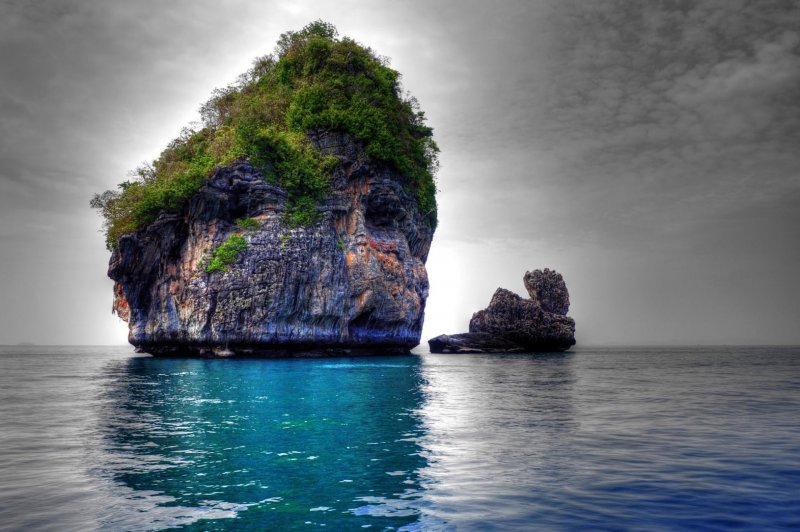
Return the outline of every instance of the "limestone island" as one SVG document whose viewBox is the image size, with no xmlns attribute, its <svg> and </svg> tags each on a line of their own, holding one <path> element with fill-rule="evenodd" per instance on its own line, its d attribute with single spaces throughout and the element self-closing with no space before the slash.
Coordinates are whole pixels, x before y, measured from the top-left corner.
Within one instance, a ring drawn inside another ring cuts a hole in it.
<svg viewBox="0 0 800 532">
<path fill-rule="evenodd" d="M 425 265 L 437 221 L 434 178 L 438 149 L 415 99 L 403 95 L 397 72 L 388 66 L 388 61 L 349 38 L 339 38 L 334 26 L 317 20 L 299 31 L 282 34 L 274 54 L 260 58 L 234 85 L 219 90 L 201 107 L 202 127 L 184 130 L 153 163 L 137 169 L 133 178 L 93 198 L 91 204 L 104 216 L 107 245 L 111 253 L 108 275 L 115 282 L 113 310 L 129 324 L 129 341 L 141 351 L 160 356 L 309 356 L 404 353 L 419 344 L 428 289 Z"/>
<path fill-rule="evenodd" d="M 575 321 L 567 316 L 570 303 L 568 290 L 561 274 L 546 268 L 525 273 L 523 281 L 530 298 L 526 299 L 501 287 L 496 290 L 488 307 L 475 313 L 470 320 L 468 333 L 441 335 L 428 341 L 432 353 L 493 353 L 559 351 L 568 349 L 575 344 Z"/>
</svg>

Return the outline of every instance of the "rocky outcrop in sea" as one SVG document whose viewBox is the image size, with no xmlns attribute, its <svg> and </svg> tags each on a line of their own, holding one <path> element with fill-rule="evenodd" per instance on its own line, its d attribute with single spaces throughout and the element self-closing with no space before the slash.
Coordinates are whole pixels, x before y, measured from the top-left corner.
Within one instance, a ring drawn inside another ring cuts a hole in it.
<svg viewBox="0 0 800 532">
<path fill-rule="evenodd" d="M 425 263 L 434 233 L 407 187 L 405 177 L 387 165 L 365 156 L 363 146 L 344 133 L 329 132 L 310 135 L 315 148 L 339 160 L 331 178 L 332 192 L 318 208 L 320 219 L 308 226 L 292 227 L 286 223 L 287 192 L 264 178 L 261 171 L 244 160 L 217 170 L 179 213 L 163 213 L 145 229 L 123 236 L 111 257 L 109 275 L 115 282 L 114 311 L 129 323 L 129 341 L 140 350 L 156 355 L 269 356 L 407 352 L 419 343 L 428 288 Z M 221 268 L 208 268 L 215 251 L 228 242 L 230 250 Z"/>
<path fill-rule="evenodd" d="M 494 294 L 488 307 L 473 314 L 469 326 L 469 333 L 441 335 L 428 341 L 432 353 L 465 353 L 555 351 L 565 350 L 575 344 L 575 324 L 573 319 L 566 316 L 570 305 L 568 289 L 560 273 L 547 269 L 526 272 L 523 281 L 530 298 L 526 299 L 506 289 L 498 288 Z"/>
</svg>

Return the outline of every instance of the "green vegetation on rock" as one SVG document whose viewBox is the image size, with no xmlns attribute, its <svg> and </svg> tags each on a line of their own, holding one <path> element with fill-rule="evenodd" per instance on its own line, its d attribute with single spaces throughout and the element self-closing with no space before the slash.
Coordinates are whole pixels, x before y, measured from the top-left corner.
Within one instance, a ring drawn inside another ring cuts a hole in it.
<svg viewBox="0 0 800 532">
<path fill-rule="evenodd" d="M 244 237 L 238 234 L 231 234 L 225 241 L 213 250 L 211 257 L 205 269 L 209 273 L 228 271 L 230 265 L 234 263 L 238 260 L 239 254 L 247 249 L 247 243 Z"/>
<path fill-rule="evenodd" d="M 307 226 L 319 218 L 317 206 L 330 192 L 330 176 L 339 161 L 335 156 L 325 156 L 312 146 L 308 133 L 330 130 L 344 131 L 362 143 L 368 156 L 391 166 L 408 178 L 404 186 L 416 196 L 420 210 L 431 227 L 436 226 L 435 174 L 438 164 L 436 144 L 415 99 L 401 95 L 399 74 L 371 50 L 348 38 L 338 38 L 335 26 L 317 20 L 299 31 L 284 33 L 278 42 L 276 53 L 257 59 L 250 70 L 241 76 L 236 84 L 216 91 L 211 99 L 201 107 L 202 128 L 198 130 L 185 129 L 152 164 L 138 168 L 131 180 L 92 198 L 91 206 L 100 210 L 105 220 L 107 246 L 113 250 L 121 236 L 145 227 L 163 210 L 176 211 L 201 187 L 215 168 L 246 159 L 261 170 L 265 178 L 285 188 L 288 194 L 287 222 L 292 226 Z"/>
<path fill-rule="evenodd" d="M 253 218 L 242 218 L 236 220 L 236 225 L 241 229 L 248 231 L 255 231 L 261 227 L 261 223 L 257 219 Z"/>
</svg>

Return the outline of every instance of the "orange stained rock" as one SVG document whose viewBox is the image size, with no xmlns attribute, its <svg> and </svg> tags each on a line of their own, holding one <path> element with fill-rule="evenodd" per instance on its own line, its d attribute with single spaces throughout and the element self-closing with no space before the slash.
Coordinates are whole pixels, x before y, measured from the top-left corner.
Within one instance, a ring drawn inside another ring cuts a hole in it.
<svg viewBox="0 0 800 532">
<path fill-rule="evenodd" d="M 359 294 L 356 299 L 356 314 L 362 311 L 366 304 L 368 299 L 372 294 L 371 290 L 367 289 Z"/>
<path fill-rule="evenodd" d="M 359 225 L 359 211 L 354 208 L 350 212 L 347 216 L 346 221 L 346 232 L 350 235 L 354 235 L 358 229 Z"/>
<path fill-rule="evenodd" d="M 404 274 L 403 265 L 394 253 L 384 253 L 375 251 L 373 254 L 376 259 L 381 263 L 381 267 L 385 272 L 394 274 L 395 276 L 404 277 L 403 272 Z"/>
<path fill-rule="evenodd" d="M 199 240 L 196 246 L 188 246 L 188 252 L 181 264 L 184 276 L 190 277 L 193 272 L 197 271 L 211 245 L 211 239 L 207 240 Z"/>
<path fill-rule="evenodd" d="M 397 247 L 396 243 L 379 241 L 373 239 L 369 239 L 369 246 L 372 248 L 382 252 L 397 252 Z"/>
<path fill-rule="evenodd" d="M 130 313 L 130 309 L 129 304 L 125 297 L 120 283 L 115 283 L 114 288 L 114 294 L 115 296 L 112 309 L 123 321 L 129 321 Z"/>
<path fill-rule="evenodd" d="M 173 296 L 174 296 L 178 295 L 181 291 L 182 284 L 179 280 L 175 279 L 175 280 L 170 281 L 169 288 L 169 294 Z"/>
</svg>

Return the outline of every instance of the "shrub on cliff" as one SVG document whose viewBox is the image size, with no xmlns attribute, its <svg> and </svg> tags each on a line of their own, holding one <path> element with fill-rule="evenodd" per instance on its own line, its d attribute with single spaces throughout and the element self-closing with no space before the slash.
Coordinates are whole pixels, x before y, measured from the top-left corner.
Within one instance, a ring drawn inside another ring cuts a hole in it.
<svg viewBox="0 0 800 532">
<path fill-rule="evenodd" d="M 247 242 L 243 236 L 238 234 L 232 234 L 221 244 L 212 251 L 210 259 L 205 269 L 209 273 L 227 271 L 231 264 L 238 260 L 239 254 L 247 249 Z"/>
<path fill-rule="evenodd" d="M 245 158 L 261 169 L 266 178 L 284 186 L 289 198 L 287 220 L 291 225 L 308 225 L 318 217 L 316 206 L 330 191 L 329 177 L 337 162 L 336 157 L 326 157 L 311 145 L 307 133 L 320 130 L 342 130 L 363 144 L 367 155 L 390 165 L 407 177 L 406 187 L 415 194 L 421 211 L 432 227 L 436 225 L 435 174 L 438 150 L 415 99 L 401 95 L 400 75 L 371 50 L 346 37 L 340 39 L 334 26 L 317 20 L 299 31 L 284 33 L 278 42 L 275 54 L 258 58 L 249 71 L 241 76 L 236 84 L 216 91 L 211 99 L 201 107 L 202 128 L 198 130 L 185 129 L 164 151 L 152 165 L 137 169 L 132 179 L 92 198 L 91 206 L 98 209 L 105 219 L 106 241 L 109 248 L 115 247 L 121 235 L 146 227 L 163 210 L 177 210 L 199 189 L 215 168 Z"/>
</svg>

